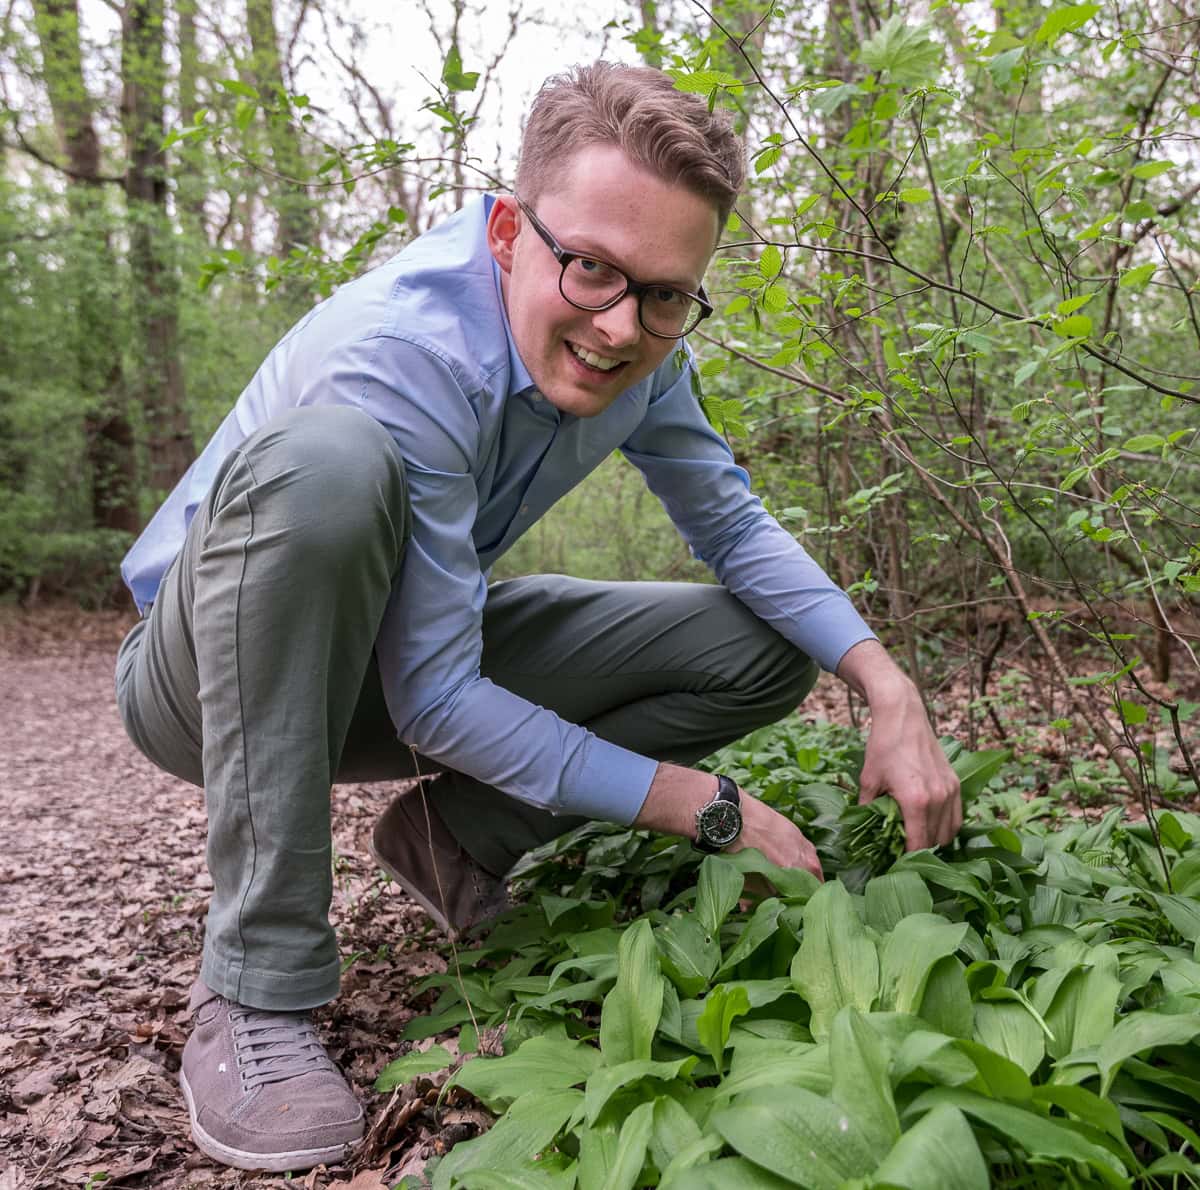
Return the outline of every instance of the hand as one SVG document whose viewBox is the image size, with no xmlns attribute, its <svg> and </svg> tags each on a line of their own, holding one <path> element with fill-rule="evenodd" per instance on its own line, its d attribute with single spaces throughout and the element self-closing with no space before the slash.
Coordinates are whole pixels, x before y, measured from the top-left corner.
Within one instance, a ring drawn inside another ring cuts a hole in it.
<svg viewBox="0 0 1200 1190">
<path fill-rule="evenodd" d="M 932 731 L 919 697 L 914 689 L 912 697 L 898 705 L 872 708 L 872 725 L 860 782 L 860 803 L 865 804 L 888 792 L 900 806 L 904 818 L 907 850 L 914 850 L 946 844 L 957 835 L 963 820 L 959 783 Z"/>
<path fill-rule="evenodd" d="M 820 880 L 824 879 L 815 847 L 791 820 L 756 798 L 741 790 L 742 831 L 737 840 L 725 849 L 729 854 L 748 848 L 756 848 L 771 862 L 782 868 L 802 868 L 811 872 Z"/>
<path fill-rule="evenodd" d="M 946 844 L 957 835 L 963 820 L 959 781 L 946 759 L 927 717 L 917 689 L 891 661 L 878 642 L 864 641 L 850 650 L 839 665 L 837 674 L 867 698 L 873 720 L 860 781 L 860 803 L 867 804 L 883 793 L 889 793 L 901 807 L 909 851 Z"/>
</svg>

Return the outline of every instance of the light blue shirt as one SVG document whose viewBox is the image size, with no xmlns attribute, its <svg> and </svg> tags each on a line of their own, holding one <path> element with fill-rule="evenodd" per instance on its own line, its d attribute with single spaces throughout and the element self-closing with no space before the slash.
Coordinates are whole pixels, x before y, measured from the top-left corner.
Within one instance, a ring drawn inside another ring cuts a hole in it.
<svg viewBox="0 0 1200 1190">
<path fill-rule="evenodd" d="M 750 492 L 748 476 L 707 421 L 673 352 L 654 374 L 623 392 L 603 414 L 582 419 L 560 412 L 538 393 L 511 339 L 497 271 L 484 239 L 490 197 L 470 204 L 382 266 L 346 285 L 302 319 L 273 349 L 194 464 L 173 490 L 124 560 L 121 572 L 141 610 L 154 600 L 163 573 L 182 547 L 188 526 L 227 453 L 274 416 L 297 405 L 342 404 L 364 409 L 391 432 L 406 462 L 413 532 L 377 638 L 377 656 L 387 703 L 400 739 L 440 762 L 550 811 L 630 823 L 643 805 L 657 762 L 608 742 L 480 677 L 481 629 L 488 568 L 562 496 L 617 448 L 639 469 L 694 553 L 732 593 L 800 649 L 832 671 L 848 648 L 873 635 L 844 594 Z"/>
</svg>

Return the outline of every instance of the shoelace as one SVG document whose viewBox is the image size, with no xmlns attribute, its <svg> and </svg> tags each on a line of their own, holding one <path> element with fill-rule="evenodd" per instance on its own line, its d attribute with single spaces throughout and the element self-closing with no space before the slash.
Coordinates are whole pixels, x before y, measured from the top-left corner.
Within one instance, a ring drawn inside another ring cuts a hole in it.
<svg viewBox="0 0 1200 1190">
<path fill-rule="evenodd" d="M 229 1014 L 236 1053 L 246 1089 L 252 1090 L 262 1085 L 281 1081 L 302 1074 L 336 1069 L 317 1037 L 308 1016 L 302 1013 L 274 1013 L 236 1006 L 231 1008 Z"/>
</svg>

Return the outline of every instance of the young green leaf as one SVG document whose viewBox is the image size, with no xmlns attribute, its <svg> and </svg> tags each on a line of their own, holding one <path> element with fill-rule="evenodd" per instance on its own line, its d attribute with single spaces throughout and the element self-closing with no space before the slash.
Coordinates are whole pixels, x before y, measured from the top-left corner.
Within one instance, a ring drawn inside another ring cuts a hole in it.
<svg viewBox="0 0 1200 1190">
<path fill-rule="evenodd" d="M 652 1129 L 655 1106 L 654 1102 L 645 1102 L 636 1107 L 621 1124 L 619 1133 L 598 1152 L 581 1149 L 579 1180 L 581 1188 L 600 1190 L 633 1190 L 644 1163 Z M 603 1169 L 597 1168 L 598 1153 L 602 1153 Z"/>
<path fill-rule="evenodd" d="M 962 962 L 954 956 L 945 956 L 930 968 L 917 1012 L 922 1019 L 942 1033 L 953 1037 L 970 1038 L 974 1032 L 974 1009 Z"/>
<path fill-rule="evenodd" d="M 892 81 L 902 86 L 921 85 L 936 77 L 943 55 L 942 47 L 932 40 L 925 25 L 911 26 L 906 24 L 903 17 L 898 14 L 887 18 L 874 35 L 862 44 L 861 54 L 864 64 L 873 71 L 888 73 Z"/>
<path fill-rule="evenodd" d="M 704 1008 L 696 1022 L 696 1030 L 700 1040 L 712 1056 L 719 1074 L 724 1072 L 724 1051 L 728 1042 L 733 1019 L 750 1011 L 750 1003 L 745 989 L 735 985 L 731 990 L 722 984 L 711 991 L 704 1001 Z"/>
<path fill-rule="evenodd" d="M 949 1105 L 994 1129 L 1038 1161 L 1080 1161 L 1108 1185 L 1120 1188 L 1128 1187 L 1128 1177 L 1121 1161 L 1106 1148 L 1087 1140 L 1066 1124 L 1045 1118 L 1026 1108 L 994 1100 L 962 1088 L 935 1087 L 921 1095 L 907 1108 L 906 1117 L 943 1105 Z"/>
<path fill-rule="evenodd" d="M 832 1102 L 800 1088 L 781 1086 L 751 1091 L 739 1097 L 734 1104 L 713 1114 L 712 1124 L 735 1150 L 781 1177 L 814 1190 L 838 1190 L 846 1179 L 867 1176 L 875 1166 L 878 1155 L 868 1135 L 850 1114 Z"/>
<path fill-rule="evenodd" d="M 1092 319 L 1088 315 L 1077 314 L 1062 319 L 1054 323 L 1053 328 L 1055 334 L 1065 339 L 1080 338 L 1085 338 L 1091 333 L 1093 325 Z"/>
<path fill-rule="evenodd" d="M 1040 1027 L 1024 1006 L 1016 1001 L 977 1003 L 974 1008 L 975 1040 L 992 1051 L 1007 1058 L 1029 1075 L 1033 1074 L 1043 1059 L 1046 1049 L 1046 1038 Z"/>
<path fill-rule="evenodd" d="M 460 1086 L 496 1111 L 519 1098 L 531 1089 L 560 1089 L 583 1084 L 603 1060 L 594 1047 L 564 1037 L 548 1036 L 532 1036 L 511 1054 L 496 1058 L 477 1058 L 464 1064 L 452 1080 L 452 1085 Z"/>
<path fill-rule="evenodd" d="M 1065 33 L 1079 28 L 1099 12 L 1101 6 L 1097 4 L 1063 5 L 1052 10 L 1043 21 L 1035 36 L 1035 41 L 1044 42 L 1051 47 Z"/>
<path fill-rule="evenodd" d="M 968 931 L 966 923 L 953 924 L 931 913 L 909 915 L 897 923 L 885 940 L 880 957 L 880 1008 L 914 1014 L 921 1002 L 929 972 L 937 961 L 956 952 Z"/>
<path fill-rule="evenodd" d="M 720 945 L 694 915 L 673 917 L 655 932 L 662 970 L 684 997 L 693 998 L 707 987 L 720 961 Z"/>
<path fill-rule="evenodd" d="M 864 904 L 866 923 L 881 935 L 885 935 L 895 927 L 900 920 L 913 914 L 933 912 L 933 899 L 922 879 L 915 872 L 892 872 L 868 881 L 864 891 Z"/>
<path fill-rule="evenodd" d="M 822 886 L 804 908 L 804 939 L 791 965 L 791 980 L 808 1002 L 812 1011 L 811 1029 L 816 1038 L 828 1036 L 834 1016 L 849 1003 L 864 1012 L 872 1010 L 879 991 L 879 963 L 876 947 L 855 911 L 848 892 L 839 882 L 831 882 Z"/>
<path fill-rule="evenodd" d="M 701 864 L 697 888 L 696 911 L 700 923 L 708 934 L 715 937 L 725 919 L 736 905 L 742 894 L 744 879 L 726 856 L 710 855 L 705 858 Z"/>
<path fill-rule="evenodd" d="M 1011 756 L 1011 749 L 992 749 L 975 752 L 962 752 L 952 763 L 952 767 L 960 782 L 961 795 L 966 802 L 978 796 Z"/>
<path fill-rule="evenodd" d="M 654 1113 L 650 1144 L 651 1153 L 657 1169 L 665 1173 L 672 1161 L 689 1149 L 703 1141 L 704 1137 L 697 1123 L 677 1099 L 669 1095 L 662 1095 L 654 1101 Z"/>
<path fill-rule="evenodd" d="M 1130 289 L 1138 293 L 1147 286 L 1158 268 L 1154 263 L 1147 263 L 1122 271 L 1120 278 L 1119 287 L 1123 289 Z"/>
<path fill-rule="evenodd" d="M 1103 947 L 1094 947 L 1091 952 L 1096 964 L 1069 971 L 1059 980 L 1053 979 L 1054 971 L 1040 977 L 1032 998 L 1054 1036 L 1047 1044 L 1047 1052 L 1056 1059 L 1063 1058 L 1084 1047 L 1100 1044 L 1112 1031 L 1114 1018 L 1123 995 L 1115 952 Z M 1043 982 L 1053 994 L 1048 999 L 1043 989 Z"/>
<path fill-rule="evenodd" d="M 612 1066 L 603 1066 L 593 1071 L 587 1082 L 584 1105 L 585 1121 L 590 1126 L 594 1124 L 614 1094 L 620 1089 L 647 1078 L 653 1078 L 668 1082 L 688 1075 L 699 1060 L 695 1055 L 672 1061 L 636 1060 Z"/>
<path fill-rule="evenodd" d="M 663 998 L 663 981 L 649 919 L 643 918 L 634 923 L 622 936 L 618 949 L 618 974 L 616 984 L 605 998 L 601 1014 L 600 1047 L 606 1062 L 611 1065 L 634 1060 L 650 1058 L 652 1040 L 662 1012 Z"/>
<path fill-rule="evenodd" d="M 1107 1095 L 1122 1064 L 1129 1058 L 1146 1050 L 1160 1046 L 1185 1044 L 1200 1035 L 1200 1014 L 1168 1016 L 1148 1011 L 1133 1012 L 1121 1020 L 1098 1048 L 1097 1062 L 1101 1075 L 1101 1095 Z"/>
<path fill-rule="evenodd" d="M 905 1190 L 987 1190 L 991 1183 L 985 1162 L 971 1127 L 960 1110 L 948 1104 L 941 1104 L 933 1108 L 900 1137 L 872 1175 L 872 1183 L 899 1187 Z"/>
<path fill-rule="evenodd" d="M 783 904 L 775 898 L 768 898 L 758 905 L 733 946 L 726 955 L 716 973 L 716 978 L 722 978 L 732 973 L 739 963 L 745 960 L 766 942 L 774 937 L 778 928 L 778 920 L 784 908 Z"/>
<path fill-rule="evenodd" d="M 862 1015 L 852 1006 L 846 1006 L 835 1017 L 830 1034 L 829 1049 L 833 1099 L 851 1115 L 877 1152 L 891 1146 L 900 1137 L 900 1127 L 889 1077 L 889 1054 L 882 1040 Z"/>
<path fill-rule="evenodd" d="M 442 1045 L 436 1045 L 425 1051 L 414 1051 L 386 1065 L 376 1079 L 374 1086 L 375 1090 L 382 1093 L 388 1092 L 411 1081 L 418 1076 L 446 1069 L 454 1062 L 454 1058 Z"/>
<path fill-rule="evenodd" d="M 478 1138 L 458 1144 L 440 1162 L 433 1176 L 433 1190 L 449 1190 L 455 1177 L 473 1169 L 499 1170 L 523 1167 L 548 1146 L 582 1105 L 583 1093 L 575 1089 L 555 1090 L 534 1089 L 517 1099 L 491 1129 Z"/>
</svg>

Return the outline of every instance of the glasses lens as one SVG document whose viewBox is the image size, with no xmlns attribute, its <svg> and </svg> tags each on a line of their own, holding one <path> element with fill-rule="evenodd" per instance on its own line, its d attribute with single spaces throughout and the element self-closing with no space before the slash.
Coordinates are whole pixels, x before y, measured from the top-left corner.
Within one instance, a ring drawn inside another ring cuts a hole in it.
<svg viewBox="0 0 1200 1190">
<path fill-rule="evenodd" d="M 627 293 L 629 282 L 625 274 L 606 262 L 585 257 L 572 257 L 564 267 L 561 278 L 561 291 L 568 301 L 584 309 L 603 309 L 621 299 Z M 642 292 L 640 299 L 640 316 L 643 327 L 654 334 L 666 337 L 680 337 L 690 332 L 702 318 L 703 308 L 690 294 L 665 286 L 653 286 Z"/>
<path fill-rule="evenodd" d="M 575 257 L 569 261 L 563 272 L 561 286 L 563 294 L 568 301 L 586 308 L 602 308 L 625 293 L 628 285 L 626 276 L 608 263 L 583 257 Z"/>
<path fill-rule="evenodd" d="M 703 309 L 701 305 L 687 293 L 665 287 L 655 286 L 643 292 L 640 310 L 643 326 L 653 333 L 669 337 L 678 337 L 689 333 L 700 321 Z"/>
</svg>

